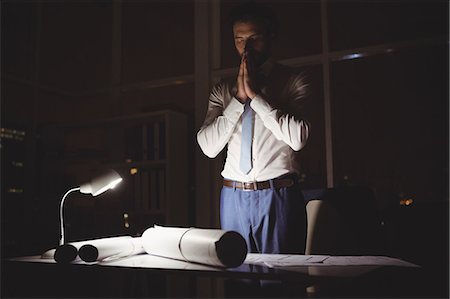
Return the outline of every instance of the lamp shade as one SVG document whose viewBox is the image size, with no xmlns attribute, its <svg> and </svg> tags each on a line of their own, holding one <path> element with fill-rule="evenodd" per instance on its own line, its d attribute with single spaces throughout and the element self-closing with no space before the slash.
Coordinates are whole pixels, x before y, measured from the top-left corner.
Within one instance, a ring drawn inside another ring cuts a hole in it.
<svg viewBox="0 0 450 299">
<path fill-rule="evenodd" d="M 94 197 L 108 190 L 113 188 L 123 180 L 116 171 L 109 169 L 94 178 L 90 181 L 80 186 L 80 192 L 86 194 L 92 194 Z"/>
</svg>

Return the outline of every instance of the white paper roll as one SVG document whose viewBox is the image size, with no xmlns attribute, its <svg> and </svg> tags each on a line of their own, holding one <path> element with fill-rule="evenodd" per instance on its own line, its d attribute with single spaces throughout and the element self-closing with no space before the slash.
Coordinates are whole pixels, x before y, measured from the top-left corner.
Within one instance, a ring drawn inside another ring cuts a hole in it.
<svg viewBox="0 0 450 299">
<path fill-rule="evenodd" d="M 130 236 L 119 236 L 115 237 L 111 237 L 81 241 L 67 243 L 59 246 L 55 249 L 51 249 L 45 252 L 41 256 L 42 259 L 52 258 L 59 263 L 65 263 L 81 261 L 79 254 L 80 249 L 85 245 L 89 245 L 94 248 L 93 250 L 98 252 L 98 257 L 94 260 L 100 260 L 99 257 L 102 259 L 115 255 L 125 256 L 142 253 L 144 252 L 140 239 L 141 238 L 133 238 Z M 128 240 L 125 246 L 123 240 Z"/>
<path fill-rule="evenodd" d="M 168 228 L 157 226 L 146 229 L 142 235 L 142 244 L 145 251 L 150 254 L 159 256 L 168 257 L 181 260 L 185 260 L 179 248 L 179 242 L 182 238 L 183 234 L 189 230 L 189 228 Z"/>
<path fill-rule="evenodd" d="M 78 253 L 81 259 L 86 262 L 92 262 L 101 261 L 123 257 L 143 253 L 145 252 L 142 246 L 141 237 L 133 238 L 130 236 L 120 236 L 122 237 L 103 238 L 89 241 L 85 241 L 83 245 L 80 248 Z"/>
<path fill-rule="evenodd" d="M 167 227 L 155 226 L 144 231 L 142 238 L 142 244 L 145 251 L 150 254 L 181 260 L 222 267 L 236 267 L 242 264 L 245 259 L 247 252 L 247 248 L 245 240 L 237 232 L 214 229 L 185 228 Z"/>
<path fill-rule="evenodd" d="M 78 250 L 80 246 L 68 243 L 69 244 L 64 244 L 57 247 L 54 256 L 55 261 L 59 263 L 68 263 L 74 261 L 76 261 L 80 259 L 78 255 Z"/>
<path fill-rule="evenodd" d="M 78 241 L 76 242 L 71 242 L 61 245 L 54 249 L 49 250 L 42 254 L 40 258 L 51 258 L 58 262 L 59 263 L 67 263 L 75 261 L 80 261 L 80 259 L 78 255 L 78 251 L 81 246 L 85 244 L 86 241 Z"/>
</svg>

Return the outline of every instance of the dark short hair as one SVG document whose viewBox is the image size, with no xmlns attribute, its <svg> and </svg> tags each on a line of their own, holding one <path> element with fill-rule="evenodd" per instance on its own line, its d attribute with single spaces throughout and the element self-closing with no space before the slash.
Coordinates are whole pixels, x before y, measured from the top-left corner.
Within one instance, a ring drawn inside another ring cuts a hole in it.
<svg viewBox="0 0 450 299">
<path fill-rule="evenodd" d="M 236 23 L 241 22 L 251 22 L 263 26 L 266 34 L 270 37 L 274 37 L 277 35 L 279 23 L 277 18 L 271 9 L 261 4 L 250 1 L 237 6 L 232 9 L 229 15 L 229 21 L 232 28 Z"/>
</svg>

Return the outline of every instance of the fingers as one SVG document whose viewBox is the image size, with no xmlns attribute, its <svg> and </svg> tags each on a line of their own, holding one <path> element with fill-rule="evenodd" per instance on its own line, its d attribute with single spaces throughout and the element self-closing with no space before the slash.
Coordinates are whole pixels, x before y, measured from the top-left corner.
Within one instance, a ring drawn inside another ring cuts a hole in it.
<svg viewBox="0 0 450 299">
<path fill-rule="evenodd" d="M 247 95 L 245 91 L 245 83 L 244 73 L 245 69 L 244 56 L 241 60 L 241 63 L 239 67 L 239 71 L 236 84 L 237 89 L 237 93 L 236 95 L 238 99 L 242 102 L 243 102 L 247 99 Z"/>
<path fill-rule="evenodd" d="M 241 65 L 243 65 L 243 73 L 244 77 L 247 77 L 248 79 L 248 72 L 247 59 L 248 58 L 244 57 L 242 62 Z"/>
<path fill-rule="evenodd" d="M 256 94 L 254 91 L 254 90 L 252 87 L 252 80 L 249 74 L 248 69 L 247 59 L 246 57 L 243 61 L 243 86 L 246 94 L 248 98 L 252 99 Z"/>
<path fill-rule="evenodd" d="M 247 63 L 247 59 L 244 59 L 242 64 L 243 66 L 243 80 L 244 86 L 246 86 L 247 87 L 250 83 L 250 79 L 248 71 Z"/>
<path fill-rule="evenodd" d="M 241 61 L 239 68 L 239 72 L 238 75 L 239 77 L 243 77 L 244 73 L 244 58 L 242 58 Z"/>
</svg>

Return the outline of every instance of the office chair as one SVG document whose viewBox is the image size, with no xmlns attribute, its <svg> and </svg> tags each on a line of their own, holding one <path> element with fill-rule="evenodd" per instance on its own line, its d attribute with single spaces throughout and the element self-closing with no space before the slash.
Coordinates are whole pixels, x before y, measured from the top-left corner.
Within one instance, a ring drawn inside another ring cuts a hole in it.
<svg viewBox="0 0 450 299">
<path fill-rule="evenodd" d="M 355 255 L 372 255 L 381 254 L 381 250 L 382 246 L 380 237 L 381 233 L 380 221 L 375 196 L 370 188 L 361 186 L 348 186 L 328 189 L 304 190 L 304 194 L 306 205 L 308 224 L 307 238 L 305 254 Z"/>
<path fill-rule="evenodd" d="M 382 246 L 380 221 L 375 197 L 373 192 L 367 187 L 355 186 L 308 190 L 303 191 L 306 206 L 308 226 L 305 254 L 342 255 L 376 255 L 381 253 Z M 308 287 L 306 291 L 309 297 L 320 297 L 340 294 L 344 296 L 360 291 L 352 286 L 321 284 Z"/>
</svg>

